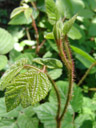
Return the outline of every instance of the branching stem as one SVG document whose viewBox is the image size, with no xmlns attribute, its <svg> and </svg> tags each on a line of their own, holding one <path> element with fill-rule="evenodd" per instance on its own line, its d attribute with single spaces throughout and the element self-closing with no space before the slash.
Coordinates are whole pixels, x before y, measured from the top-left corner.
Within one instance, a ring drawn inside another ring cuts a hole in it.
<svg viewBox="0 0 96 128">
<path fill-rule="evenodd" d="M 64 107 L 63 111 L 61 115 L 60 120 L 62 120 L 65 115 L 67 111 L 68 106 L 70 102 L 72 96 L 73 82 L 73 75 L 72 70 L 70 70 L 69 75 L 69 87 L 67 97 L 66 103 Z"/>
<path fill-rule="evenodd" d="M 63 111 L 60 117 L 60 121 L 63 119 L 67 111 L 68 107 L 69 104 L 72 96 L 73 84 L 74 72 L 74 68 L 73 61 L 71 57 L 71 53 L 69 48 L 68 43 L 67 37 L 65 37 L 65 42 L 63 43 L 66 43 L 65 46 L 66 53 L 64 50 L 62 40 L 58 40 L 56 41 L 60 55 L 61 59 L 65 65 L 68 71 L 69 81 L 69 87 L 68 91 L 67 98 Z"/>
<path fill-rule="evenodd" d="M 96 62 L 94 63 L 93 63 L 85 73 L 84 75 L 78 83 L 77 85 L 80 86 L 85 79 L 86 78 L 93 67 L 96 66 Z"/>
</svg>

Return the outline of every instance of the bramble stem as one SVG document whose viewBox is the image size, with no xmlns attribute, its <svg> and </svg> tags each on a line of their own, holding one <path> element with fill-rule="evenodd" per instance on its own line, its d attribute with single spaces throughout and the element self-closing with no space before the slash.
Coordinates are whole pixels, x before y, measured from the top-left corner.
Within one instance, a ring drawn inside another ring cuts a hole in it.
<svg viewBox="0 0 96 128">
<path fill-rule="evenodd" d="M 67 36 L 65 36 L 64 43 L 65 50 L 69 61 L 72 65 L 72 60 L 71 51 L 69 47 L 69 44 Z"/>
<path fill-rule="evenodd" d="M 74 72 L 74 66 L 73 61 L 71 57 L 71 53 L 69 48 L 68 43 L 67 37 L 65 37 L 65 42 L 63 43 L 67 43 L 65 45 L 66 53 L 64 50 L 62 40 L 58 40 L 56 41 L 60 55 L 61 59 L 65 65 L 68 71 L 69 81 L 69 87 L 68 91 L 67 98 L 63 111 L 60 117 L 60 122 L 62 120 L 66 113 L 68 108 L 68 106 L 70 102 L 72 95 L 73 84 Z"/>
<path fill-rule="evenodd" d="M 85 73 L 84 75 L 78 83 L 77 85 L 80 86 L 87 76 L 91 70 L 96 64 L 96 62 L 94 63 L 93 63 Z"/>
<path fill-rule="evenodd" d="M 67 97 L 66 103 L 64 107 L 63 111 L 61 115 L 60 120 L 62 120 L 65 115 L 67 111 L 68 106 L 70 102 L 72 96 L 73 82 L 73 74 L 72 70 L 70 70 L 69 75 L 69 87 Z"/>
<path fill-rule="evenodd" d="M 70 66 L 68 62 L 68 59 L 67 59 L 65 51 L 64 52 L 63 47 L 62 40 L 58 40 L 56 41 L 58 48 L 61 59 L 68 70 Z"/>
<path fill-rule="evenodd" d="M 39 43 L 39 33 L 37 28 L 36 23 L 32 15 L 31 14 L 32 24 L 32 25 L 35 31 L 37 44 L 36 47 L 36 53 L 38 53 Z"/>
<path fill-rule="evenodd" d="M 59 91 L 55 83 L 47 73 L 46 73 L 53 86 L 56 93 L 58 104 L 57 115 L 56 116 L 57 128 L 61 128 L 60 114 L 61 108 L 61 100 Z"/>
</svg>

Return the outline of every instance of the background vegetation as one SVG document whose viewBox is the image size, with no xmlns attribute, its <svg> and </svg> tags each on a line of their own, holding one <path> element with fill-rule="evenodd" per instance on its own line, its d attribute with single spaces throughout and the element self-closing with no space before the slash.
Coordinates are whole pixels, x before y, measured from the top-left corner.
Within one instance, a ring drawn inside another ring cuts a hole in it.
<svg viewBox="0 0 96 128">
<path fill-rule="evenodd" d="M 63 20 L 67 20 L 71 18 L 74 14 L 78 13 L 76 21 L 71 29 L 68 34 L 69 39 L 73 57 L 75 69 L 75 74 L 74 87 L 72 99 L 68 108 L 68 112 L 67 112 L 63 121 L 62 122 L 62 128 L 96 128 L 96 70 L 96 66 L 95 68 L 96 62 L 96 0 L 55 0 L 56 5 Z M 58 54 L 58 50 L 51 34 L 46 33 L 52 32 L 53 28 L 52 24 L 54 24 L 54 19 L 48 19 L 48 14 L 52 15 L 54 18 L 54 14 L 50 13 L 54 10 L 52 10 L 48 13 L 46 12 L 45 1 L 43 0 L 13 0 L 15 1 L 9 0 L 0 0 L 0 75 L 1 77 L 8 68 L 14 63 L 22 58 L 28 58 L 28 63 L 37 66 L 38 68 L 42 68 L 42 66 L 38 64 L 33 62 L 34 59 L 38 57 L 45 58 L 54 58 L 60 60 L 60 58 Z M 56 123 L 55 119 L 57 107 L 56 95 L 55 94 L 54 89 L 51 89 L 47 97 L 34 106 L 30 106 L 26 108 L 22 108 L 22 105 L 16 108 L 9 112 L 6 111 L 5 99 L 4 95 L 5 91 L 0 90 L 0 128 L 56 128 Z M 68 87 L 68 81 L 67 74 L 65 66 L 62 68 L 48 69 L 48 73 L 55 82 L 59 89 L 60 90 L 61 102 L 62 103 L 61 107 L 62 109 L 65 103 Z M 21 6 L 24 6 L 23 10 L 14 10 L 17 12 L 12 13 L 13 9 Z M 38 31 L 36 34 L 36 28 L 34 28 L 34 22 L 35 20 Z M 87 74 L 83 82 L 82 78 L 87 70 Z M 37 41 L 40 44 L 37 50 Z M 31 9 L 27 10 L 27 6 L 30 6 Z M 51 8 L 53 9 L 53 4 Z M 30 13 L 32 15 L 30 18 Z"/>
</svg>

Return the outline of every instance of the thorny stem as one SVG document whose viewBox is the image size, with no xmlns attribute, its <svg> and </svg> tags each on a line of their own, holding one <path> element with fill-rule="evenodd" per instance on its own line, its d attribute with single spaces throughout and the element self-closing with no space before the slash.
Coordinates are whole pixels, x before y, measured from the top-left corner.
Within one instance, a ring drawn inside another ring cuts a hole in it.
<svg viewBox="0 0 96 128">
<path fill-rule="evenodd" d="M 85 73 L 84 75 L 78 83 L 77 85 L 80 86 L 87 76 L 91 70 L 96 64 L 96 62 L 94 63 L 93 63 Z"/>
<path fill-rule="evenodd" d="M 67 36 L 65 36 L 64 43 L 65 50 L 68 58 L 70 64 L 71 63 L 72 65 L 72 59 L 71 52 L 69 46 L 69 44 Z"/>
<path fill-rule="evenodd" d="M 68 70 L 69 68 L 70 67 L 68 63 L 68 59 L 67 59 L 65 51 L 63 49 L 62 40 L 58 40 L 56 41 L 58 48 L 61 59 L 65 65 Z"/>
<path fill-rule="evenodd" d="M 60 118 L 62 120 L 66 113 L 68 108 L 68 106 L 70 102 L 72 96 L 73 82 L 73 73 L 71 69 L 69 72 L 69 87 L 67 97 L 66 103 L 64 107 L 63 111 Z"/>
<path fill-rule="evenodd" d="M 32 24 L 32 25 L 35 31 L 37 44 L 36 47 L 36 53 L 38 53 L 39 41 L 39 35 L 38 31 L 35 20 L 34 19 L 32 15 L 31 14 Z"/>
<path fill-rule="evenodd" d="M 58 89 L 55 83 L 47 73 L 46 73 L 53 86 L 56 93 L 57 98 L 58 102 L 58 108 L 56 117 L 57 127 L 57 128 L 61 128 L 60 114 L 61 108 L 61 103 L 60 94 Z"/>
<path fill-rule="evenodd" d="M 66 37 L 65 40 L 66 46 L 65 44 L 66 53 L 64 50 L 62 40 L 57 40 L 56 42 L 58 47 L 58 51 L 59 49 L 61 59 L 65 65 L 68 71 L 69 81 L 69 87 L 68 91 L 67 98 L 63 111 L 60 117 L 60 122 L 62 120 L 66 113 L 68 108 L 68 106 L 70 102 L 72 95 L 73 83 L 74 73 L 74 69 L 73 60 L 71 59 L 71 55 L 70 50 L 68 45 L 68 41 Z"/>
</svg>

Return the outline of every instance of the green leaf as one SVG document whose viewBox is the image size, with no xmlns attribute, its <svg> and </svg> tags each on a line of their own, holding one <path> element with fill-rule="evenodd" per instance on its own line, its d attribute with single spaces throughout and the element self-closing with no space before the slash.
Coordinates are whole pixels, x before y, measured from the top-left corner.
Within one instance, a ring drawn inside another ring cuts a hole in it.
<svg viewBox="0 0 96 128">
<path fill-rule="evenodd" d="M 55 80 L 61 76 L 62 74 L 62 69 L 55 69 L 48 72 L 48 73 L 53 80 Z"/>
<path fill-rule="evenodd" d="M 28 40 L 24 40 L 19 43 L 15 43 L 14 48 L 15 50 L 21 52 L 19 51 L 23 51 L 24 47 L 27 46 L 34 46 L 36 43 L 36 41 Z"/>
<path fill-rule="evenodd" d="M 8 61 L 7 57 L 3 55 L 0 55 L 0 70 L 4 69 Z"/>
<path fill-rule="evenodd" d="M 73 96 L 71 102 L 72 107 L 74 111 L 75 112 L 76 112 L 80 111 L 83 104 L 83 98 L 82 91 L 79 87 L 75 86 L 73 92 Z"/>
<path fill-rule="evenodd" d="M 22 108 L 19 106 L 15 109 L 9 112 L 6 111 L 5 100 L 5 98 L 0 98 L 0 117 L 7 118 L 5 117 L 9 118 L 18 117 L 19 113 Z"/>
<path fill-rule="evenodd" d="M 77 17 L 77 14 L 75 15 L 69 20 L 64 23 L 63 30 L 63 34 L 66 35 L 67 35 L 68 31 L 69 32 L 73 25 Z"/>
<path fill-rule="evenodd" d="M 75 120 L 75 127 L 78 128 L 93 128 L 92 124 L 93 120 L 92 122 L 92 117 L 86 113 L 87 114 L 80 114 Z M 94 126 L 94 128 L 95 128 L 95 127 Z"/>
<path fill-rule="evenodd" d="M 28 60 L 28 64 L 32 64 L 32 61 L 34 57 L 32 54 L 33 53 L 21 53 L 21 54 L 13 60 L 18 61 L 19 61 L 19 60 L 24 58 Z"/>
<path fill-rule="evenodd" d="M 26 59 L 22 59 L 20 60 L 13 65 L 5 72 L 0 81 L 0 87 L 3 91 L 7 86 L 14 78 L 23 68 L 24 66 L 27 62 L 27 60 Z"/>
<path fill-rule="evenodd" d="M 71 46 L 72 50 L 76 53 L 76 58 L 79 59 L 79 60 L 84 66 L 88 68 L 95 62 L 96 62 L 94 58 L 92 57 L 87 53 L 79 48 L 75 47 L 76 46 Z M 96 70 L 95 69 L 95 71 L 96 71 Z"/>
<path fill-rule="evenodd" d="M 49 21 L 51 24 L 55 24 L 57 20 L 58 21 L 60 17 L 60 15 L 57 8 L 55 3 L 54 0 L 45 0 L 46 7 L 46 11 L 49 19 Z"/>
<path fill-rule="evenodd" d="M 27 8 L 24 12 L 26 19 L 29 19 L 32 14 L 32 9 L 31 8 Z"/>
<path fill-rule="evenodd" d="M 70 0 L 56 0 L 56 5 L 58 9 L 59 12 L 63 18 L 66 17 L 67 18 L 71 18 L 73 12 L 72 11 L 72 4 Z"/>
<path fill-rule="evenodd" d="M 72 9 L 74 14 L 79 12 L 80 11 L 84 8 L 85 8 L 85 2 L 84 4 L 85 1 L 81 0 L 75 1 L 77 0 L 71 0 L 72 6 L 73 8 Z M 86 1 L 86 2 L 87 2 L 88 1 Z M 89 6 L 89 5 L 88 4 L 88 6 Z"/>
<path fill-rule="evenodd" d="M 60 60 L 52 58 L 37 58 L 33 59 L 33 62 L 43 65 L 44 65 L 48 66 L 46 67 L 51 69 L 58 68 L 62 68 L 63 66 L 62 62 Z"/>
<path fill-rule="evenodd" d="M 94 12 L 93 14 L 92 10 L 88 9 L 83 8 L 85 9 L 80 10 L 79 15 L 80 16 L 84 18 L 92 18 L 93 20 Z M 87 16 L 87 14 L 88 14 L 88 15 Z"/>
<path fill-rule="evenodd" d="M 0 120 L 0 127 L 3 128 L 18 128 L 18 126 L 14 119 L 9 119 L 5 120 L 7 119 L 4 119 Z"/>
<path fill-rule="evenodd" d="M 54 91 L 54 89 L 52 89 L 50 97 L 50 102 L 45 103 L 35 108 L 34 107 L 36 114 L 37 112 L 37 115 L 41 122 L 44 123 L 44 128 L 55 128 L 56 126 L 56 119 L 55 121 L 57 110 L 57 100 L 56 95 Z M 73 112 L 71 106 L 69 105 L 67 113 L 66 112 L 65 117 L 61 122 L 61 128 L 73 128 L 72 120 L 72 116 Z M 68 88 L 68 82 L 58 82 L 57 84 L 60 92 L 61 100 L 61 105 L 62 111 L 66 100 L 66 96 Z"/>
<path fill-rule="evenodd" d="M 6 112 L 5 99 L 6 98 L 0 98 L 0 127 L 5 128 L 15 128 L 17 126 L 20 128 L 37 128 L 38 126 L 38 120 L 35 116 L 34 118 L 35 113 L 32 106 L 28 107 L 25 109 L 24 109 L 20 106 L 19 106 L 15 109 L 9 112 Z"/>
<path fill-rule="evenodd" d="M 11 25 L 17 25 L 30 24 L 32 21 L 31 17 L 28 19 L 27 20 L 24 14 L 24 12 L 21 12 L 21 13 L 12 18 L 10 22 L 8 23 Z"/>
<path fill-rule="evenodd" d="M 57 21 L 53 28 L 53 33 L 55 40 L 57 40 L 61 39 L 62 33 L 63 23 L 60 19 L 59 21 Z"/>
<path fill-rule="evenodd" d="M 45 40 L 46 39 L 54 39 L 54 37 L 53 32 L 51 32 L 44 35 Z"/>
<path fill-rule="evenodd" d="M 32 105 L 34 104 L 45 98 L 48 93 L 50 89 L 51 85 L 48 79 L 46 74 L 36 69 L 31 69 L 26 72 L 20 74 L 16 77 L 15 78 L 7 87 L 5 95 L 5 99 L 7 108 L 7 111 L 10 111 L 15 108 L 21 103 L 22 106 L 25 107 L 29 107 L 27 106 Z"/>
<path fill-rule="evenodd" d="M 88 1 L 89 5 L 90 3 L 91 8 L 95 13 L 96 11 L 96 0 L 93 0 L 92 2 L 89 0 Z"/>
<path fill-rule="evenodd" d="M 52 40 L 48 40 L 48 43 L 51 49 L 52 48 L 55 52 L 59 53 L 56 43 L 55 44 Z"/>
<path fill-rule="evenodd" d="M 48 58 L 52 57 L 52 52 L 49 51 L 47 52 L 43 55 L 43 58 Z"/>
<path fill-rule="evenodd" d="M 25 113 L 23 113 L 19 115 L 17 122 L 18 122 L 18 126 L 21 128 L 38 128 L 38 122 L 39 122 L 37 118 L 35 117 L 33 118 Z M 30 110 L 29 112 L 31 112 Z M 32 109 L 32 108 L 31 107 L 31 109 Z"/>
<path fill-rule="evenodd" d="M 74 26 L 73 25 L 68 34 L 68 38 L 69 37 L 74 40 L 76 39 L 80 39 L 82 36 L 79 30 Z"/>
<path fill-rule="evenodd" d="M 20 7 L 18 7 L 13 10 L 10 17 L 12 18 L 24 11 L 26 8 L 22 6 Z"/>
<path fill-rule="evenodd" d="M 94 36 L 96 36 L 96 28 L 95 30 L 96 26 L 96 23 L 91 23 L 89 29 L 88 30 L 88 34 L 93 37 Z"/>
<path fill-rule="evenodd" d="M 14 48 L 14 43 L 15 43 L 10 33 L 4 29 L 2 28 L 0 28 L 0 54 L 5 54 L 9 52 L 11 49 L 12 51 L 13 46 Z"/>
</svg>

